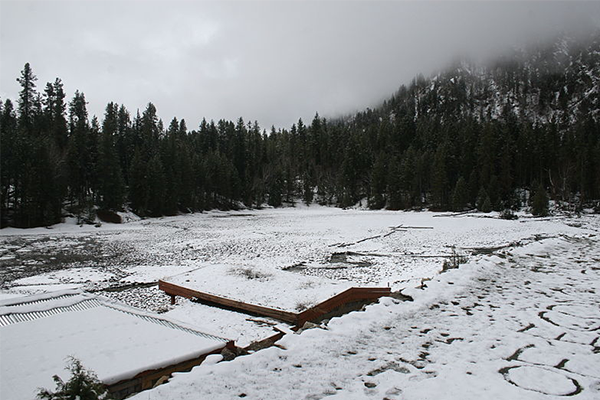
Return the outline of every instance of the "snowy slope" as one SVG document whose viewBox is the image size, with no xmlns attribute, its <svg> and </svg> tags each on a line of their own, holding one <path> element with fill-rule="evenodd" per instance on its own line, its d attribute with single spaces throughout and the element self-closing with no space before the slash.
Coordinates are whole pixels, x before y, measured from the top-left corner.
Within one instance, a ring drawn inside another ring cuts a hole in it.
<svg viewBox="0 0 600 400">
<path fill-rule="evenodd" d="M 510 117 L 522 118 L 534 124 L 560 121 L 564 123 L 573 122 L 581 113 L 597 120 L 600 116 L 600 31 L 595 31 L 583 38 L 564 35 L 557 37 L 553 43 L 517 49 L 510 55 L 485 65 L 463 61 L 450 68 L 427 79 L 417 79 L 411 89 L 412 97 L 404 100 L 400 94 L 389 102 L 406 101 L 412 102 L 415 116 L 425 115 L 447 117 L 471 117 L 481 120 L 501 120 Z M 392 109 L 391 118 L 395 115 Z"/>
</svg>

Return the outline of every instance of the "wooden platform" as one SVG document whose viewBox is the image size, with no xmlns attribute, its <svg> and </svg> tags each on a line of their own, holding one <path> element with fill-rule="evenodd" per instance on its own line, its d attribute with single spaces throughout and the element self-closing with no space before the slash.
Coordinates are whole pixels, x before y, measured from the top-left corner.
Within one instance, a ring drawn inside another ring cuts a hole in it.
<svg viewBox="0 0 600 400">
<path fill-rule="evenodd" d="M 315 321 L 337 309 L 352 303 L 372 301 L 391 294 L 391 289 L 386 287 L 352 287 L 302 312 L 296 313 L 248 303 L 198 291 L 184 286 L 175 284 L 161 280 L 159 280 L 159 289 L 171 296 L 173 303 L 176 296 L 180 296 L 191 299 L 196 299 L 202 302 L 238 311 L 272 318 L 292 324 L 300 328 L 306 321 Z"/>
</svg>

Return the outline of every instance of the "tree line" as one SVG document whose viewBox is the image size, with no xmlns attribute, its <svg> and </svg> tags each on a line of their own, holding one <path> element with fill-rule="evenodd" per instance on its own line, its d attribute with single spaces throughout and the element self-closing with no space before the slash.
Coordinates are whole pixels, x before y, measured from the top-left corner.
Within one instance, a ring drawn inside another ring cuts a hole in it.
<svg viewBox="0 0 600 400">
<path fill-rule="evenodd" d="M 134 115 L 117 102 L 107 104 L 102 120 L 88 115 L 85 95 L 77 91 L 68 103 L 60 78 L 46 84 L 42 93 L 36 90 L 37 79 L 28 63 L 17 80 L 21 87 L 16 104 L 9 99 L 0 102 L 1 178 L 1 204 L 2 226 L 32 227 L 58 223 L 66 213 L 92 220 L 97 210 L 119 211 L 127 207 L 142 216 L 159 216 L 213 209 L 271 206 L 276 207 L 296 201 L 346 207 L 360 203 L 371 208 L 452 210 L 459 211 L 476 208 L 482 211 L 512 209 L 527 205 L 535 195 L 584 205 L 600 198 L 600 127 L 595 114 L 588 109 L 558 115 L 555 111 L 579 98 L 576 89 L 560 98 L 562 87 L 569 84 L 567 72 L 553 79 L 532 80 L 523 64 L 492 69 L 505 81 L 506 94 L 517 85 L 519 108 L 507 94 L 504 108 L 492 116 L 489 99 L 499 95 L 489 92 L 489 77 L 480 80 L 456 70 L 436 82 L 419 77 L 377 108 L 330 121 L 317 115 L 306 125 L 301 119 L 288 129 L 262 130 L 256 122 L 220 120 L 216 122 L 203 119 L 196 129 L 188 129 L 185 121 L 174 118 L 165 126 L 152 102 Z M 547 96 L 546 91 L 560 95 Z"/>
</svg>

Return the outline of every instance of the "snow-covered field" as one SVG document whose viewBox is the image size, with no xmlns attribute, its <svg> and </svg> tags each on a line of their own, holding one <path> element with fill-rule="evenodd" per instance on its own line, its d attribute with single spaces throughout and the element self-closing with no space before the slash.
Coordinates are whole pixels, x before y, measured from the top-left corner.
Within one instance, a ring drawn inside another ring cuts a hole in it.
<svg viewBox="0 0 600 400">
<path fill-rule="evenodd" d="M 588 399 L 600 399 L 600 298 L 600 217 L 591 215 L 508 221 L 484 214 L 453 214 L 352 210 L 310 206 L 306 207 L 229 212 L 213 212 L 95 227 L 63 224 L 52 229 L 0 230 L 0 296 L 6 298 L 49 290 L 78 287 L 145 309 L 162 312 L 212 334 L 236 340 L 242 346 L 271 335 L 275 321 L 218 309 L 179 299 L 174 307 L 154 284 L 158 279 L 200 269 L 218 278 L 242 270 L 249 284 L 238 288 L 236 295 L 252 298 L 256 278 L 306 276 L 352 286 L 369 285 L 386 286 L 414 297 L 413 303 L 384 299 L 363 311 L 332 319 L 326 326 L 285 337 L 277 347 L 175 376 L 170 383 L 138 396 L 149 399 L 213 398 L 298 399 L 321 397 L 411 399 L 443 398 L 546 399 L 567 395 Z M 460 268 L 441 273 L 443 264 L 461 260 Z M 280 284 L 266 290 L 285 290 Z"/>
<path fill-rule="evenodd" d="M 427 289 L 410 291 L 416 300 L 408 304 L 386 299 L 362 312 L 356 312 L 330 321 L 326 328 L 310 330 L 283 338 L 276 347 L 214 366 L 199 366 L 190 373 L 176 376 L 166 385 L 138 395 L 136 399 L 191 399 L 200 398 L 223 399 L 241 398 L 258 399 L 317 399 L 326 397 L 340 399 L 557 399 L 565 396 L 589 400 L 600 398 L 600 319 L 599 278 L 600 248 L 596 234 L 542 240 L 536 244 L 504 251 L 501 256 L 485 256 L 441 275 L 429 282 Z"/>
</svg>

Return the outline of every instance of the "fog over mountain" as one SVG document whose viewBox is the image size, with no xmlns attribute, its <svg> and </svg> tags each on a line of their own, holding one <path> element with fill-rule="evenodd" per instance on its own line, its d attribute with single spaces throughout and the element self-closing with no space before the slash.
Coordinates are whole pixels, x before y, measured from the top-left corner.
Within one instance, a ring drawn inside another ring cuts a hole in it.
<svg viewBox="0 0 600 400">
<path fill-rule="evenodd" d="M 28 61 L 38 78 L 38 90 L 58 76 L 64 81 L 68 100 L 77 89 L 86 94 L 90 114 L 102 117 L 108 101 L 121 103 L 131 110 L 144 109 L 149 101 L 155 104 L 162 119 L 168 122 L 173 116 L 186 119 L 190 128 L 196 128 L 202 118 L 258 120 L 261 128 L 288 127 L 300 117 L 309 121 L 317 111 L 324 116 L 331 117 L 375 106 L 419 73 L 428 75 L 462 56 L 483 59 L 497 55 L 512 47 L 543 40 L 564 31 L 572 32 L 579 28 L 600 25 L 600 3 L 593 2 L 204 2 L 3 1 L 0 6 L 0 97 L 15 99 L 19 90 L 15 77 Z"/>
</svg>

